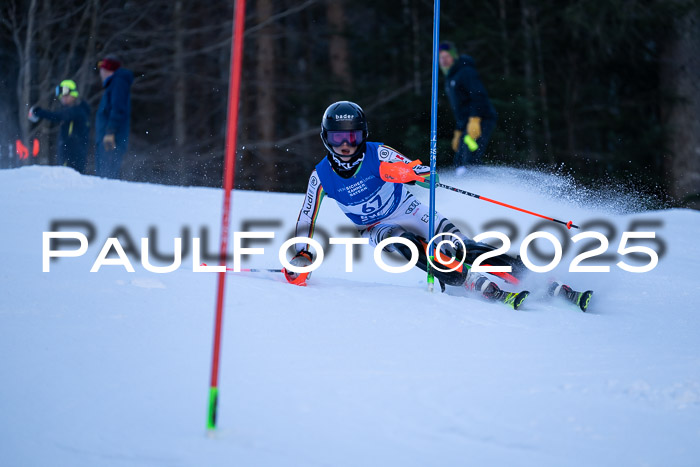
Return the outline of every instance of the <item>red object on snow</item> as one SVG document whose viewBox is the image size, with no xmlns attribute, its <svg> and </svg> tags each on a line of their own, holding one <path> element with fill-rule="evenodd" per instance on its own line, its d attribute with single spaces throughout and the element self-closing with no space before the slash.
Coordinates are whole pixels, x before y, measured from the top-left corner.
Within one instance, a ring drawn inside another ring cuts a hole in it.
<svg viewBox="0 0 700 467">
<path fill-rule="evenodd" d="M 20 139 L 16 140 L 16 151 L 18 155 L 20 160 L 23 160 L 28 158 L 29 157 L 29 153 L 28 149 L 22 142 Z"/>
</svg>

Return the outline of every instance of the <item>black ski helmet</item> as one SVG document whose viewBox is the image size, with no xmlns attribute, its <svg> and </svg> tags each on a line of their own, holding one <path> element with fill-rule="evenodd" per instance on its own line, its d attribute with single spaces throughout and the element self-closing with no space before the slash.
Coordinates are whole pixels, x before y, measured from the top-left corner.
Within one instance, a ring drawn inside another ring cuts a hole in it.
<svg viewBox="0 0 700 467">
<path fill-rule="evenodd" d="M 322 129 L 320 135 L 325 147 L 332 153 L 337 155 L 329 141 L 328 136 L 328 131 L 362 131 L 362 136 L 361 140 L 357 145 L 358 148 L 356 154 L 361 155 L 365 150 L 366 142 L 368 135 L 368 127 L 366 118 L 364 112 L 360 106 L 352 102 L 346 101 L 339 101 L 330 105 L 324 113 L 322 120 Z"/>
</svg>

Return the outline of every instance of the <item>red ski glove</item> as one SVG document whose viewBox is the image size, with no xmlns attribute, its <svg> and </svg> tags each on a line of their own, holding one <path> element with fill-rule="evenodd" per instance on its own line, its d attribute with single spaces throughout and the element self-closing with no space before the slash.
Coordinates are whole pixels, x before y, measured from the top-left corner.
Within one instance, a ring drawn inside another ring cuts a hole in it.
<svg viewBox="0 0 700 467">
<path fill-rule="evenodd" d="M 283 270 L 285 277 L 289 283 L 300 286 L 306 286 L 306 280 L 310 274 L 310 272 L 298 273 L 291 271 L 287 271 L 285 267 Z M 303 250 L 295 255 L 290 262 L 291 265 L 298 267 L 305 267 L 312 264 L 312 256 L 310 252 Z"/>
</svg>

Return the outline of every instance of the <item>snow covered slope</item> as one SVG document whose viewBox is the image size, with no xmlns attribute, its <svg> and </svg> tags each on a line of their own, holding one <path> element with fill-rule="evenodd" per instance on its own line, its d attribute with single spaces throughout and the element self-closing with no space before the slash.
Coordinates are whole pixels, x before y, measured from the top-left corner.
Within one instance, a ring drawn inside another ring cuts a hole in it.
<svg viewBox="0 0 700 467">
<path fill-rule="evenodd" d="M 629 195 L 580 194 L 565 178 L 511 169 L 484 168 L 464 179 L 441 177 L 445 183 L 597 230 L 609 237 L 609 273 L 570 273 L 567 268 L 581 248 L 565 239 L 575 234 L 539 224 L 539 219 L 446 191 L 438 191 L 438 209 L 471 234 L 500 229 L 509 236 L 515 253 L 529 231 L 547 229 L 568 246 L 560 267 L 549 273 L 533 274 L 527 285 L 534 292 L 519 312 L 466 296 L 463 291 L 429 294 L 420 271 L 389 275 L 374 264 L 370 247 L 364 247 L 352 273 L 345 273 L 343 248 L 333 246 L 306 288 L 291 286 L 275 274 L 240 273 L 228 275 L 220 386 L 219 429 L 214 440 L 205 436 L 216 274 L 192 272 L 191 237 L 207 239 L 202 249 L 214 255 L 218 247 L 221 190 L 136 184 L 82 176 L 66 168 L 36 166 L 0 172 L 0 466 L 240 465 L 245 466 L 381 466 L 472 465 L 691 466 L 700 458 L 700 284 L 698 280 L 700 213 L 687 210 L 634 212 L 640 201 Z M 277 248 L 292 233 L 303 194 L 234 192 L 232 231 L 274 231 L 274 241 L 250 241 L 250 247 L 265 247 L 265 254 L 249 257 L 243 267 L 278 267 Z M 649 273 L 633 274 L 616 267 L 618 260 L 643 265 L 616 253 L 624 230 L 656 231 L 657 242 L 645 243 L 661 254 L 658 266 Z M 62 230 L 80 230 L 92 237 L 85 256 L 52 260 L 50 272 L 42 272 L 42 234 L 58 221 Z M 175 236 L 189 247 L 177 272 L 156 274 L 143 269 L 138 256 L 141 237 L 148 237 L 162 255 L 172 255 Z M 538 297 L 549 277 L 559 277 L 579 290 L 596 289 L 589 312 Z M 88 272 L 109 236 L 118 236 L 136 271 L 130 274 L 122 266 L 104 266 L 96 273 Z M 318 223 L 329 236 L 348 237 L 348 223 L 332 200 L 325 200 Z M 535 241 L 542 253 L 552 251 L 545 240 Z M 411 188 L 425 200 L 427 191 Z"/>
</svg>

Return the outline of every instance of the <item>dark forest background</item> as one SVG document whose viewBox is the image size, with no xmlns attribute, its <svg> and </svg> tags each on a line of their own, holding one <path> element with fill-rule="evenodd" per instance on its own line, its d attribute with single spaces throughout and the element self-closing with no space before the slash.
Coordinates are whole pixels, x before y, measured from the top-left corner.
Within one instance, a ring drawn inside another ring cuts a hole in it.
<svg viewBox="0 0 700 467">
<path fill-rule="evenodd" d="M 455 41 L 461 53 L 471 54 L 500 117 L 486 163 L 534 167 L 571 174 L 583 184 L 620 183 L 676 203 L 698 207 L 700 196 L 700 5 L 699 0 L 506 0 L 442 1 L 441 39 Z M 168 184 L 221 186 L 232 28 L 233 1 L 155 0 L 1 0 L 0 5 L 0 166 L 7 166 L 13 141 L 39 139 L 42 149 L 38 157 L 22 163 L 55 164 L 56 127 L 44 122 L 32 124 L 25 119 L 30 105 L 57 106 L 52 92 L 61 79 L 72 78 L 95 113 L 102 92 L 95 62 L 106 53 L 116 53 L 137 78 L 133 84 L 130 151 L 123 168 L 124 179 Z M 429 0 L 357 1 L 302 0 L 251 0 L 247 2 L 236 185 L 245 189 L 295 192 L 304 191 L 309 173 L 325 151 L 318 136 L 322 112 L 334 100 L 347 99 L 361 104 L 368 115 L 372 140 L 382 141 L 414 158 L 429 159 L 431 63 L 433 2 Z M 438 165 L 446 168 L 451 160 L 452 114 L 443 92 L 440 78 Z"/>
</svg>

